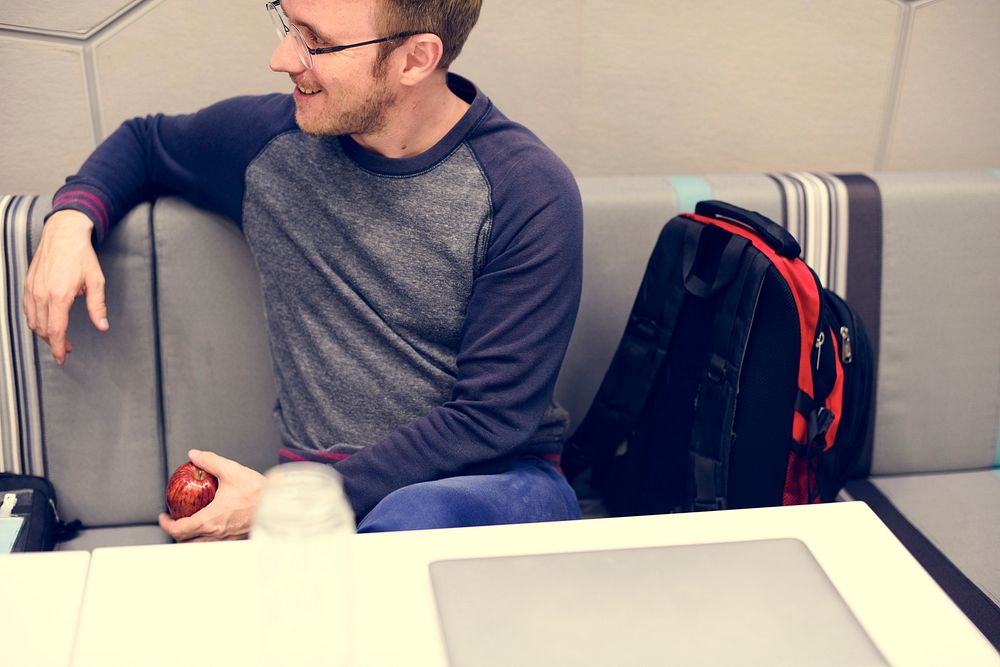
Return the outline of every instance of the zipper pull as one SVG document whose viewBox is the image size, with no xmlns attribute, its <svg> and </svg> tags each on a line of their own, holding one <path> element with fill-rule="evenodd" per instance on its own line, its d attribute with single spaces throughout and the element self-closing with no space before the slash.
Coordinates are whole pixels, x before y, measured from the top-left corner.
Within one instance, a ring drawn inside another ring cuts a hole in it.
<svg viewBox="0 0 1000 667">
<path fill-rule="evenodd" d="M 840 329 L 840 334 L 842 339 L 841 354 L 842 360 L 844 364 L 848 364 L 852 363 L 853 357 L 851 342 L 850 332 L 847 326 L 842 326 Z"/>
<path fill-rule="evenodd" d="M 818 335 L 815 342 L 816 356 L 816 370 L 818 371 L 820 368 L 820 359 L 822 347 L 825 341 L 825 333 L 821 331 Z"/>
<path fill-rule="evenodd" d="M 17 502 L 17 497 L 15 493 L 4 493 L 2 504 L 0 504 L 0 518 L 9 518 Z"/>
</svg>

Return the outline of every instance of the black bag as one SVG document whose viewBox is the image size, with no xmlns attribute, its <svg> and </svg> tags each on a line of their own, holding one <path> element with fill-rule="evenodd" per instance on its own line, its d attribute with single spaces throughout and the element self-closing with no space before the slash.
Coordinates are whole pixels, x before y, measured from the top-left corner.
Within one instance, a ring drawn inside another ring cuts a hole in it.
<svg viewBox="0 0 1000 667">
<path fill-rule="evenodd" d="M 799 258 L 800 246 L 787 231 L 760 214 L 716 201 L 699 202 L 695 214 L 678 215 L 664 226 L 649 262 L 622 339 L 590 410 L 565 447 L 561 466 L 571 480 L 590 468 L 591 484 L 614 515 L 626 515 L 808 503 L 834 500 L 863 448 L 871 406 L 873 374 L 871 348 L 860 318 L 840 297 L 822 287 L 814 272 Z"/>
<path fill-rule="evenodd" d="M 77 520 L 67 523 L 62 522 L 57 511 L 55 490 L 50 481 L 44 477 L 9 473 L 0 473 L 0 507 L 9 493 L 14 496 L 13 506 L 10 512 L 10 517 L 24 517 L 25 520 L 13 545 L 13 551 L 51 551 L 56 543 L 73 538 L 79 531 L 81 523 Z"/>
</svg>

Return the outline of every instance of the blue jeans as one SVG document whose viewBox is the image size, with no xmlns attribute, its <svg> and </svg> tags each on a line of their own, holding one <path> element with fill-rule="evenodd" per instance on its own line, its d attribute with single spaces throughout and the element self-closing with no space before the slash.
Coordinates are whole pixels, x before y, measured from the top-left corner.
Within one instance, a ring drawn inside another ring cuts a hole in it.
<svg viewBox="0 0 1000 667">
<path fill-rule="evenodd" d="M 561 473 L 551 465 L 537 458 L 529 457 L 516 462 L 509 470 L 499 474 L 460 476 L 419 483 L 401 488 L 387 495 L 365 516 L 358 526 L 358 532 L 379 532 L 579 519 L 581 515 L 575 494 Z"/>
</svg>

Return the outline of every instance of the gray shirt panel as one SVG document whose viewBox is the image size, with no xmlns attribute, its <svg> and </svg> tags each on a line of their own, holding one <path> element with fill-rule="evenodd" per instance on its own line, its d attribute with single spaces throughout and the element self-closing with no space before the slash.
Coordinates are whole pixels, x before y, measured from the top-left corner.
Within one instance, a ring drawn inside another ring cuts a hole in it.
<svg viewBox="0 0 1000 667">
<path fill-rule="evenodd" d="M 260 272 L 279 396 L 276 416 L 286 444 L 304 450 L 348 452 L 375 442 L 446 401 L 456 377 L 455 359 L 476 267 L 482 264 L 491 211 L 489 186 L 469 148 L 462 143 L 451 155 L 426 172 L 408 176 L 386 176 L 365 171 L 344 153 L 337 138 L 319 138 L 293 132 L 277 137 L 248 169 L 243 227 Z"/>
</svg>

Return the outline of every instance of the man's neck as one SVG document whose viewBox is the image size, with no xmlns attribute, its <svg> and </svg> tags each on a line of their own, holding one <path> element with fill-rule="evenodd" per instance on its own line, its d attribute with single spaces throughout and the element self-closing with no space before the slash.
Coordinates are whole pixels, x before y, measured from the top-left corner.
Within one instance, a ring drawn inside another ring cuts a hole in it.
<svg viewBox="0 0 1000 667">
<path fill-rule="evenodd" d="M 433 79 L 423 82 L 419 88 L 403 90 L 391 110 L 386 127 L 375 133 L 350 135 L 357 143 L 368 151 L 384 157 L 395 158 L 414 157 L 431 148 L 455 126 L 469 108 L 469 104 L 452 92 L 447 84 L 447 74 L 443 70 L 434 75 Z"/>
</svg>

